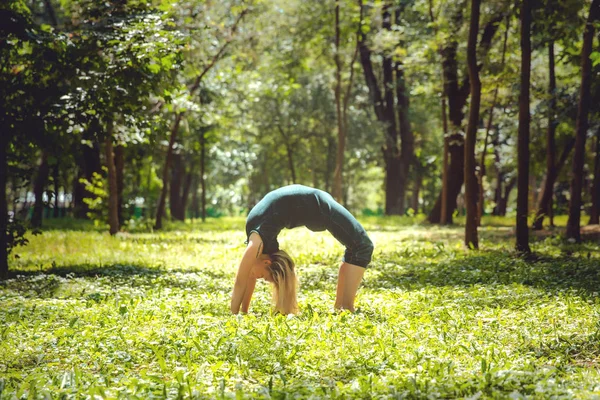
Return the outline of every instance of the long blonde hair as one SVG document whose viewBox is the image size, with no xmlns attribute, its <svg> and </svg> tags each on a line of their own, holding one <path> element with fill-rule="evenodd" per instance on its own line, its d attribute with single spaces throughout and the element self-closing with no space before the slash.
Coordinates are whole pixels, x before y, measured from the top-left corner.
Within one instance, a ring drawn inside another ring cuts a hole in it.
<svg viewBox="0 0 600 400">
<path fill-rule="evenodd" d="M 297 295 L 297 280 L 295 272 L 295 264 L 289 255 L 284 250 L 280 250 L 270 255 L 271 263 L 268 268 L 273 278 L 273 305 L 276 310 L 285 315 L 290 314 L 295 314 L 298 312 Z"/>
</svg>

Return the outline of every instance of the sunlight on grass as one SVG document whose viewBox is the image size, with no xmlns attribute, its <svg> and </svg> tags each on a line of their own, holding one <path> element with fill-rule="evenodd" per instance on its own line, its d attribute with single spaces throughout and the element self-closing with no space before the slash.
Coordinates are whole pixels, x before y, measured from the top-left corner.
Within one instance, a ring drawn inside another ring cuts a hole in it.
<svg viewBox="0 0 600 400">
<path fill-rule="evenodd" d="M 301 314 L 293 318 L 270 314 L 270 288 L 259 282 L 250 315 L 232 316 L 229 312 L 229 294 L 239 258 L 244 248 L 244 219 L 235 218 L 171 225 L 166 233 L 124 233 L 113 237 L 82 224 L 78 231 L 49 229 L 18 251 L 20 258 L 11 260 L 11 270 L 17 277 L 0 284 L 0 370 L 2 398 L 79 396 L 105 398 L 197 398 L 234 397 L 281 398 L 292 394 L 297 397 L 373 398 L 392 397 L 425 398 L 482 397 L 495 398 L 592 398 L 600 394 L 600 246 L 596 243 L 570 245 L 555 237 L 533 242 L 536 258 L 527 261 L 513 255 L 512 229 L 501 222 L 481 229 L 482 250 L 471 253 L 463 249 L 461 227 L 433 227 L 416 220 L 368 217 L 362 221 L 376 245 L 372 267 L 367 273 L 358 300 L 358 314 L 332 312 L 338 266 L 344 249 L 328 234 L 299 229 L 281 232 L 280 243 L 296 260 L 301 287 L 299 297 Z"/>
</svg>

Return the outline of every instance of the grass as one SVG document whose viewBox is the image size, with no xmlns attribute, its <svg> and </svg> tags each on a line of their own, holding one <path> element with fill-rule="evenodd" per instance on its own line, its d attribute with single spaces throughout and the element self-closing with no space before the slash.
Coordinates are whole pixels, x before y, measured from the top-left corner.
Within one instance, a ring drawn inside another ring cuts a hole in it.
<svg viewBox="0 0 600 400">
<path fill-rule="evenodd" d="M 258 284 L 250 315 L 231 316 L 228 308 L 231 285 L 244 244 L 243 219 L 231 218 L 171 226 L 163 233 L 125 233 L 114 237 L 87 225 L 47 230 L 18 252 L 20 258 L 10 260 L 14 278 L 0 284 L 0 398 L 515 398 L 599 398 L 600 386 L 600 244 L 567 245 L 557 236 L 532 243 L 536 256 L 527 261 L 514 255 L 512 231 L 503 220 L 480 230 L 482 251 L 468 252 L 462 247 L 462 228 L 415 225 L 405 218 L 389 219 L 370 217 L 363 221 L 376 245 L 374 260 L 359 293 L 357 314 L 332 312 L 338 263 L 344 249 L 330 235 L 298 229 L 283 232 L 279 243 L 296 258 L 299 277 L 301 315 L 290 317 L 270 314 L 270 291 L 267 284 Z"/>
</svg>

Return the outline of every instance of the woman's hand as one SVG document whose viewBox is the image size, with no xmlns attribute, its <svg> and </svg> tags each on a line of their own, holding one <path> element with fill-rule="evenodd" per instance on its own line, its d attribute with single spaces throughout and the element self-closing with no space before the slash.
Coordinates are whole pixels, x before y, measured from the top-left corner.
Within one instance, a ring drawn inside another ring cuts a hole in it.
<svg viewBox="0 0 600 400">
<path fill-rule="evenodd" d="M 256 279 L 252 274 L 252 270 L 262 253 L 263 243 L 259 234 L 252 232 L 249 238 L 248 244 L 241 261 L 238 269 L 232 294 L 230 309 L 233 314 L 239 314 L 241 305 L 242 312 L 247 312 L 249 307 L 252 295 L 255 287 Z"/>
</svg>

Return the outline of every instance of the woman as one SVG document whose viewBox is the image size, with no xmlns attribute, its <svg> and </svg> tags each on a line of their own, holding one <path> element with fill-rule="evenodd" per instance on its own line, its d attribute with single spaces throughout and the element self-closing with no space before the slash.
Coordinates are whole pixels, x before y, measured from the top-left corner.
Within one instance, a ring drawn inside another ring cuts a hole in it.
<svg viewBox="0 0 600 400">
<path fill-rule="evenodd" d="M 339 270 L 335 308 L 354 311 L 354 300 L 365 270 L 370 262 L 373 250 L 373 245 L 365 230 L 355 218 L 326 192 L 301 185 L 289 185 L 270 192 L 250 211 L 246 222 L 247 246 L 238 269 L 231 299 L 231 311 L 235 314 L 248 311 L 251 299 L 257 279 L 261 278 L 273 283 L 273 300 L 276 310 L 284 314 L 294 313 L 298 312 L 296 287 L 297 283 L 293 261 L 288 254 L 278 248 L 277 236 L 282 229 L 305 226 L 313 232 L 327 230 L 347 248 Z"/>
</svg>

